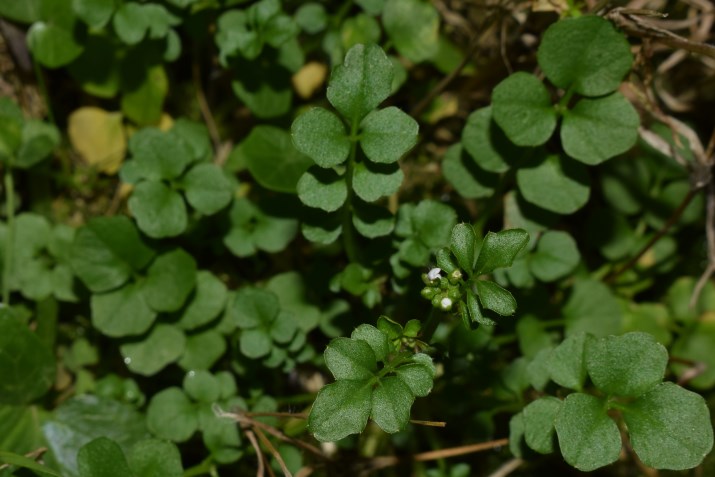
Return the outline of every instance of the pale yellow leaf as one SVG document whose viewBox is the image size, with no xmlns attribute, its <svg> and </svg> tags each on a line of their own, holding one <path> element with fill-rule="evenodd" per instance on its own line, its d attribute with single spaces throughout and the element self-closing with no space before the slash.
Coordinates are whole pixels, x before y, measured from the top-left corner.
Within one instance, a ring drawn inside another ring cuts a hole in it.
<svg viewBox="0 0 715 477">
<path fill-rule="evenodd" d="M 292 82 L 295 90 L 301 98 L 306 99 L 312 96 L 318 88 L 322 87 L 327 75 L 327 67 L 325 64 L 317 62 L 309 62 L 302 67 L 298 72 L 293 75 Z"/>
<path fill-rule="evenodd" d="M 89 165 L 96 167 L 99 171 L 114 175 L 119 169 L 125 156 L 127 144 L 122 125 L 122 114 L 118 112 L 108 112 L 98 107 L 81 107 L 70 114 L 68 121 L 68 134 L 73 147 Z"/>
</svg>

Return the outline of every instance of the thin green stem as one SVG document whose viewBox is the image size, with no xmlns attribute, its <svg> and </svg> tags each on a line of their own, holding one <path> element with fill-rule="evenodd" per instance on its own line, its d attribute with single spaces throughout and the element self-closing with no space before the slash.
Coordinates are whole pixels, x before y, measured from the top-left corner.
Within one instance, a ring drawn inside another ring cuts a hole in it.
<svg viewBox="0 0 715 477">
<path fill-rule="evenodd" d="M 12 174 L 12 166 L 10 160 L 6 165 L 4 176 L 5 197 L 6 205 L 6 215 L 7 227 L 5 241 L 3 272 L 2 295 L 2 300 L 5 307 L 10 306 L 10 284 L 12 272 L 12 264 L 14 236 L 14 182 Z"/>
<path fill-rule="evenodd" d="M 211 470 L 215 468 L 212 457 L 209 457 L 203 461 L 199 464 L 190 468 L 185 470 L 182 477 L 194 477 L 204 475 L 213 475 L 213 471 Z"/>
</svg>

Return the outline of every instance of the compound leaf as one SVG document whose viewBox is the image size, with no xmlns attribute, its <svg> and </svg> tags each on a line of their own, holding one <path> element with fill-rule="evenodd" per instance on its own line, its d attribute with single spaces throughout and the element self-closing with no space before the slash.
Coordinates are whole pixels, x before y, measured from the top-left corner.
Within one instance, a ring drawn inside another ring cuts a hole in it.
<svg viewBox="0 0 715 477">
<path fill-rule="evenodd" d="M 477 280 L 476 285 L 480 302 L 484 308 L 494 311 L 500 315 L 505 316 L 512 316 L 516 311 L 517 303 L 511 293 L 494 282 L 487 280 Z"/>
<path fill-rule="evenodd" d="M 135 187 L 128 203 L 129 208 L 135 218 L 140 229 L 149 236 L 153 238 L 159 238 L 172 237 L 183 233 L 187 226 L 188 218 L 185 204 L 180 194 L 161 182 L 143 181 Z"/>
<path fill-rule="evenodd" d="M 324 355 L 326 364 L 336 380 L 364 380 L 372 378 L 377 369 L 377 366 L 375 353 L 369 343 L 363 340 L 346 338 L 336 338 L 330 342 L 325 351 Z"/>
<path fill-rule="evenodd" d="M 414 401 L 414 396 L 410 389 L 400 377 L 390 376 L 380 380 L 372 395 L 372 404 L 371 417 L 380 428 L 389 433 L 395 433 L 405 428 L 409 422 L 411 407 Z"/>
<path fill-rule="evenodd" d="M 176 249 L 158 256 L 149 268 L 146 280 L 142 287 L 142 292 L 149 306 L 156 311 L 163 312 L 177 311 L 184 303 L 196 284 L 197 268 L 194 258 L 182 249 Z"/>
<path fill-rule="evenodd" d="M 590 193 L 588 169 L 580 163 L 557 155 L 549 155 L 532 164 L 521 168 L 517 171 L 517 183 L 522 196 L 526 201 L 544 209 L 561 214 L 570 214 L 578 210 L 587 203 Z"/>
<path fill-rule="evenodd" d="M 181 183 L 185 189 L 186 199 L 191 206 L 202 214 L 209 215 L 216 213 L 230 203 L 233 193 L 233 187 L 231 182 L 217 165 L 208 163 L 201 163 L 190 169 L 182 179 Z"/>
<path fill-rule="evenodd" d="M 348 194 L 347 185 L 344 178 L 331 169 L 323 169 L 317 166 L 313 166 L 302 175 L 297 185 L 297 190 L 300 200 L 307 206 L 321 209 L 327 212 L 332 212 L 337 210 L 345 203 Z"/>
<path fill-rule="evenodd" d="M 385 30 L 401 55 L 413 62 L 417 63 L 434 58 L 439 49 L 439 28 L 440 20 L 438 10 L 429 2 L 418 0 L 387 0 L 382 13 L 382 19 Z"/>
<path fill-rule="evenodd" d="M 523 409 L 523 415 L 525 430 L 525 441 L 530 448 L 542 454 L 547 454 L 554 451 L 555 435 L 554 421 L 562 406 L 562 401 L 554 397 L 549 397 L 540 398 L 532 402 Z"/>
</svg>

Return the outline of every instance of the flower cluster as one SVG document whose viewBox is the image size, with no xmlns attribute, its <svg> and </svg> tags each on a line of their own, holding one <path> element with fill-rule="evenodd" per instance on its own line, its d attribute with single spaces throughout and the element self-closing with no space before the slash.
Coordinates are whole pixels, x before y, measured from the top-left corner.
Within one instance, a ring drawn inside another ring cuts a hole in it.
<svg viewBox="0 0 715 477">
<path fill-rule="evenodd" d="M 447 275 L 443 276 L 443 271 L 439 268 L 432 268 L 429 272 L 422 274 L 422 279 L 426 286 L 421 290 L 421 296 L 431 301 L 433 307 L 438 308 L 444 311 L 450 311 L 455 303 L 459 301 L 462 295 L 462 289 L 463 282 L 462 277 L 462 273 L 459 269 L 455 269 Z"/>
</svg>

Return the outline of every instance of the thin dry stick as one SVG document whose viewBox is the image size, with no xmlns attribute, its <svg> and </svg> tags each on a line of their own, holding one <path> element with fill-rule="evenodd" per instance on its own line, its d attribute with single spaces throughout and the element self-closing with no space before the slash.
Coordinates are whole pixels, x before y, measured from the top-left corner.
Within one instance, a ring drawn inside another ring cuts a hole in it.
<svg viewBox="0 0 715 477">
<path fill-rule="evenodd" d="M 411 423 L 416 425 L 420 425 L 430 427 L 438 427 L 442 428 L 446 427 L 446 422 L 440 421 L 428 421 L 411 419 L 410 422 Z"/>
<path fill-rule="evenodd" d="M 369 461 L 369 470 L 377 470 L 399 464 L 402 460 L 410 460 L 418 462 L 436 460 L 479 452 L 503 446 L 509 443 L 507 438 L 481 443 L 451 448 L 443 449 L 416 454 L 409 457 L 401 458 L 397 456 L 386 456 L 374 458 Z"/>
<path fill-rule="evenodd" d="M 264 445 L 265 445 L 279 464 L 283 473 L 285 477 L 293 477 L 291 472 L 288 469 L 281 455 L 277 450 L 267 438 L 260 429 L 256 428 L 255 430 L 256 434 Z"/>
<path fill-rule="evenodd" d="M 196 92 L 197 101 L 201 112 L 206 124 L 213 143 L 215 153 L 219 152 L 221 145 L 221 141 L 216 123 L 205 96 L 202 85 L 198 60 L 194 59 L 192 66 L 192 73 L 194 85 Z"/>
<path fill-rule="evenodd" d="M 690 367 L 682 373 L 677 382 L 680 385 L 684 385 L 695 378 L 703 373 L 707 369 L 707 365 L 703 362 L 695 361 L 688 359 L 671 356 L 669 358 L 669 362 L 674 363 L 682 364 Z"/>
<path fill-rule="evenodd" d="M 692 310 L 694 308 L 704 287 L 715 271 L 715 186 L 711 181 L 708 185 L 706 217 L 706 234 L 708 257 L 708 265 L 700 277 L 694 289 L 690 299 L 689 306 Z"/>
<path fill-rule="evenodd" d="M 214 413 L 219 417 L 225 417 L 230 418 L 240 423 L 261 428 L 261 430 L 265 431 L 279 439 L 301 448 L 311 453 L 324 460 L 332 460 L 327 456 L 318 448 L 306 442 L 287 436 L 279 430 L 273 427 L 251 418 L 244 414 L 225 412 L 219 406 L 214 406 Z"/>
<path fill-rule="evenodd" d="M 688 192 L 683 200 L 664 225 L 646 244 L 640 251 L 618 270 L 609 274 L 604 280 L 608 283 L 614 282 L 617 277 L 637 264 L 641 257 L 646 254 L 654 244 L 663 237 L 678 220 L 686 208 L 697 194 L 699 189 L 691 188 Z"/>
<path fill-rule="evenodd" d="M 263 455 L 254 433 L 251 429 L 246 429 L 245 433 L 256 452 L 258 459 L 258 467 L 256 477 L 264 477 L 265 474 L 264 461 Z"/>
<path fill-rule="evenodd" d="M 490 473 L 489 477 L 506 477 L 510 474 L 518 469 L 525 462 L 519 458 L 513 458 L 503 464 L 491 474 Z"/>
</svg>

